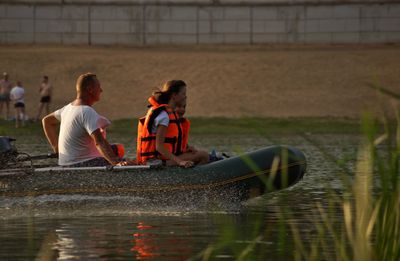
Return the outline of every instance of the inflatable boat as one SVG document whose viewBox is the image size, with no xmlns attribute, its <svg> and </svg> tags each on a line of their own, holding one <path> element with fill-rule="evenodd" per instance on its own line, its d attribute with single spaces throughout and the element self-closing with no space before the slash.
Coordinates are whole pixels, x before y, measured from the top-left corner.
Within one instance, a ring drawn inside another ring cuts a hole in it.
<svg viewBox="0 0 400 261">
<path fill-rule="evenodd" d="M 4 197 L 21 196 L 36 196 L 48 194 L 96 194 L 129 195 L 164 199 L 174 197 L 184 197 L 229 198 L 229 200 L 246 200 L 267 193 L 287 188 L 297 183 L 303 176 L 306 170 L 306 159 L 303 153 L 295 148 L 287 146 L 271 146 L 237 156 L 221 160 L 204 165 L 186 169 L 178 167 L 167 167 L 156 165 L 148 165 L 109 167 L 91 167 L 69 168 L 57 166 L 40 167 L 30 166 L 0 169 L 0 195 Z"/>
</svg>

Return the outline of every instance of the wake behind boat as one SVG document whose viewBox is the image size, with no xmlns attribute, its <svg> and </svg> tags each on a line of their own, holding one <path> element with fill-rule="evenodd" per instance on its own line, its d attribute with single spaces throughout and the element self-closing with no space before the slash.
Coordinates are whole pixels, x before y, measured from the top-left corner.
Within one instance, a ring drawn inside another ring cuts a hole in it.
<svg viewBox="0 0 400 261">
<path fill-rule="evenodd" d="M 303 176 L 306 170 L 306 160 L 304 154 L 295 148 L 287 146 L 272 146 L 238 156 L 187 169 L 176 167 L 166 167 L 154 165 L 109 167 L 91 167 L 69 168 L 57 166 L 40 167 L 35 165 L 16 168 L 11 167 L 0 170 L 0 195 L 5 197 L 14 196 L 36 196 L 50 194 L 121 194 L 164 199 L 174 197 L 200 197 L 235 200 L 241 201 L 270 192 L 286 188 L 296 184 Z"/>
</svg>

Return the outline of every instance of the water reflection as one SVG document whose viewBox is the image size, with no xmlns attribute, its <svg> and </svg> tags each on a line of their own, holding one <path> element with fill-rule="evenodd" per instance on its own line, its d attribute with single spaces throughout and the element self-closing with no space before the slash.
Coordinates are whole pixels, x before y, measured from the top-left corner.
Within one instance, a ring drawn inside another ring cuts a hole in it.
<svg viewBox="0 0 400 261">
<path fill-rule="evenodd" d="M 133 238 L 133 246 L 131 250 L 134 254 L 137 260 L 150 259 L 165 257 L 167 256 L 163 253 L 168 253 L 168 259 L 184 260 L 189 258 L 193 251 L 192 244 L 194 243 L 190 240 L 192 229 L 182 222 L 173 224 L 170 224 L 159 227 L 153 225 L 149 225 L 145 222 L 138 222 L 136 225 L 135 232 L 132 234 Z"/>
<path fill-rule="evenodd" d="M 220 237 L 225 225 L 230 224 L 239 230 L 240 238 L 236 243 L 237 249 L 257 238 L 257 232 L 269 230 L 269 236 L 259 239 L 256 251 L 265 251 L 271 259 L 280 258 L 284 250 L 278 241 L 283 225 L 279 223 L 282 213 L 282 209 L 288 207 L 294 215 L 288 222 L 297 225 L 305 240 L 312 240 L 317 233 L 308 221 L 311 219 L 322 223 L 315 214 L 317 202 L 330 214 L 341 220 L 340 211 L 328 207 L 326 194 L 333 191 L 339 194 L 343 191 L 341 176 L 354 168 L 355 153 L 359 142 L 359 137 L 352 135 L 318 135 L 311 137 L 299 135 L 272 137 L 254 135 L 250 137 L 232 136 L 193 137 L 193 145 L 209 150 L 214 148 L 232 155 L 275 144 L 287 144 L 298 148 L 304 152 L 308 161 L 307 173 L 303 180 L 293 187 L 282 191 L 269 194 L 242 204 L 226 202 L 211 202 L 206 205 L 195 202 L 172 202 L 168 205 L 142 198 L 125 196 L 49 195 L 32 198 L 0 198 L 0 260 L 32 260 L 39 256 L 43 260 L 88 260 L 155 259 L 184 260 L 197 255 Z M 34 154 L 47 153 L 48 148 L 44 142 L 39 144 L 36 140 L 18 141 L 17 145 L 20 150 Z M 233 258 L 234 249 L 218 255 L 212 258 Z M 129 157 L 133 157 L 133 151 L 126 145 Z"/>
<path fill-rule="evenodd" d="M 136 228 L 137 232 L 132 234 L 133 238 L 133 246 L 131 250 L 135 255 L 138 260 L 146 259 L 146 258 L 159 256 L 160 250 L 158 246 L 155 241 L 156 241 L 156 237 L 157 236 L 152 233 L 151 232 L 153 228 L 152 226 L 145 225 L 144 222 L 139 222 L 136 226 Z"/>
</svg>

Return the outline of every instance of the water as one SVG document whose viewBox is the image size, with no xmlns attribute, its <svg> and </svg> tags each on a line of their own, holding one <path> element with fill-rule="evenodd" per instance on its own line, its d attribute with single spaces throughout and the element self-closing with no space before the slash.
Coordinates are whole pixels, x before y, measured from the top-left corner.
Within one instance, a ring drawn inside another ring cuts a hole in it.
<svg viewBox="0 0 400 261">
<path fill-rule="evenodd" d="M 232 155 L 275 144 L 286 144 L 296 147 L 304 152 L 308 160 L 308 167 L 306 175 L 303 180 L 293 187 L 279 192 L 268 194 L 241 204 L 223 200 L 201 204 L 194 202 L 170 202 L 167 206 L 144 198 L 123 196 L 51 195 L 37 197 L 13 198 L 0 198 L 0 260 L 89 260 L 132 260 L 151 259 L 174 260 L 199 259 L 200 255 L 227 234 L 225 229 L 228 223 L 228 231 L 235 231 L 236 235 L 233 244 L 224 251 L 211 255 L 211 259 L 229 260 L 234 258 L 236 249 L 243 248 L 253 241 L 262 231 L 269 230 L 269 236 L 260 238 L 257 242 L 257 249 L 272 259 L 286 259 L 282 254 L 286 245 L 280 242 L 282 208 L 288 207 L 293 214 L 290 221 L 298 227 L 305 240 L 311 241 L 317 232 L 308 222 L 316 209 L 316 203 L 326 206 L 327 193 L 332 189 L 340 194 L 342 190 L 341 175 L 354 168 L 355 155 L 360 138 L 353 135 L 293 135 L 280 137 L 250 136 L 232 136 L 192 137 L 193 145 L 210 150 L 214 148 Z M 18 150 L 34 154 L 47 152 L 48 147 L 42 139 L 17 141 Z M 133 142 L 122 136 L 118 141 L 127 145 Z M 332 215 L 342 218 L 340 212 L 333 211 Z M 128 156 L 132 156 L 134 150 L 127 148 Z M 336 160 L 342 161 L 342 165 L 338 166 Z"/>
</svg>

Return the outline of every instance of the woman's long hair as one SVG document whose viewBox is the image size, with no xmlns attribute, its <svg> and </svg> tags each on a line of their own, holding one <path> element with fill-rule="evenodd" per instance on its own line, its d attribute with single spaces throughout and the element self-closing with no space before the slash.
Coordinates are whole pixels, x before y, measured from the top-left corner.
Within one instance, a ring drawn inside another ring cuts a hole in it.
<svg viewBox="0 0 400 261">
<path fill-rule="evenodd" d="M 152 94 L 156 101 L 160 104 L 168 104 L 170 100 L 173 93 L 179 93 L 183 87 L 186 87 L 186 83 L 184 81 L 180 80 L 171 80 L 164 83 L 164 84 L 161 90 L 153 92 L 153 94 Z"/>
</svg>

